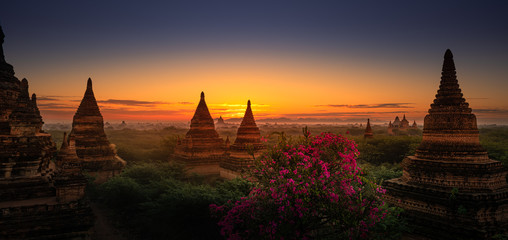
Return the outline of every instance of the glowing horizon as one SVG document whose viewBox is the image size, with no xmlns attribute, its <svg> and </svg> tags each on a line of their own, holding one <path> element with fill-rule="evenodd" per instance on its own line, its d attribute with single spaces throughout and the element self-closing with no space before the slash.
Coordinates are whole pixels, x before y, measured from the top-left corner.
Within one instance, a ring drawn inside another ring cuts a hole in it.
<svg viewBox="0 0 508 240">
<path fill-rule="evenodd" d="M 28 78 L 31 93 L 36 93 L 44 121 L 71 121 L 85 90 L 86 81 L 90 76 L 94 83 L 94 92 L 105 120 L 174 121 L 188 122 L 192 117 L 201 91 L 205 91 L 207 103 L 213 118 L 242 118 L 247 100 L 252 100 L 255 120 L 280 118 L 364 122 L 369 118 L 374 122 L 387 122 L 405 113 L 409 120 L 421 124 L 438 89 L 444 52 L 449 47 L 454 53 L 459 83 L 465 98 L 481 123 L 508 123 L 507 67 L 508 49 L 507 16 L 499 4 L 486 5 L 467 3 L 457 6 L 453 3 L 387 4 L 374 1 L 368 4 L 335 2 L 315 4 L 309 2 L 273 3 L 204 2 L 197 4 L 182 2 L 143 4 L 126 1 L 121 5 L 110 3 L 90 3 L 76 7 L 72 4 L 42 3 L 34 0 L 31 4 L 12 2 L 0 10 L 2 26 L 6 36 L 3 48 L 7 62 L 14 66 L 17 78 Z M 22 21 L 18 20 L 20 15 L 26 16 Z"/>
</svg>

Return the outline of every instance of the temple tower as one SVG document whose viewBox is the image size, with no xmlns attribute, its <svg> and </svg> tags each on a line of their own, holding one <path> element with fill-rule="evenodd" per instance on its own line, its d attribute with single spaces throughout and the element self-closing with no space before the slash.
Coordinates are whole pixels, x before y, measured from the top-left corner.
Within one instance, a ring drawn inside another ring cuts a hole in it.
<svg viewBox="0 0 508 240">
<path fill-rule="evenodd" d="M 92 80 L 89 78 L 87 82 L 87 87 L 83 98 L 73 118 L 72 129 L 71 134 L 76 143 L 76 151 L 78 156 L 82 161 L 82 167 L 87 173 L 96 178 L 95 182 L 100 183 L 105 182 L 107 179 L 120 173 L 126 164 L 124 160 L 117 156 L 113 145 L 111 145 L 104 131 L 104 122 L 95 98 L 92 86 Z"/>
<path fill-rule="evenodd" d="M 214 122 L 206 104 L 205 99 L 204 92 L 201 92 L 200 101 L 197 107 L 194 115 L 191 121 L 190 129 L 186 134 L 185 138 L 176 146 L 173 158 L 175 160 L 183 163 L 190 168 L 191 172 L 207 175 L 219 175 L 219 162 L 225 158 L 225 145 L 224 140 L 220 138 L 215 128 Z"/>
<path fill-rule="evenodd" d="M 56 148 L 49 134 L 42 131 L 43 122 L 37 105 L 35 93 L 30 99 L 27 79 L 20 81 L 15 77 L 13 67 L 5 61 L 1 44 L 0 45 L 0 239 L 89 239 L 89 233 L 94 221 L 91 209 L 82 194 L 76 195 L 65 192 L 57 193 L 59 188 L 69 188 L 70 181 L 57 183 L 58 170 L 55 175 L 55 165 L 52 161 Z M 3 43 L 4 35 L 0 26 L 0 42 Z M 86 181 L 81 183 L 83 191 Z"/>
<path fill-rule="evenodd" d="M 393 204 L 404 208 L 409 219 L 415 226 L 415 233 L 429 239 L 484 239 L 508 230 L 508 186 L 506 177 L 507 173 L 503 168 L 501 162 L 489 159 L 487 153 L 480 144 L 476 118 L 461 92 L 456 76 L 455 67 L 451 51 L 447 50 L 444 56 L 441 81 L 435 99 L 424 120 L 423 139 L 416 151 L 416 155 L 405 158 L 402 163 L 403 169 L 403 177 L 386 181 L 384 185 L 387 190 L 386 199 Z"/>
<path fill-rule="evenodd" d="M 370 119 L 368 119 L 367 125 L 365 130 L 364 137 L 365 138 L 373 138 L 373 133 L 370 123 Z"/>
<path fill-rule="evenodd" d="M 78 200 L 84 197 L 87 181 L 82 172 L 81 160 L 77 157 L 74 138 L 67 138 L 65 131 L 63 140 L 56 159 L 56 168 L 57 170 L 54 178 L 55 180 L 56 196 L 58 202 L 65 202 Z"/>
<path fill-rule="evenodd" d="M 245 170 L 250 165 L 252 165 L 254 158 L 258 156 L 265 148 L 264 144 L 261 141 L 261 135 L 258 127 L 257 126 L 252 112 L 250 99 L 248 101 L 246 110 L 240 126 L 237 131 L 237 136 L 233 145 L 229 149 L 229 158 L 220 164 L 221 169 L 220 170 L 221 177 L 232 179 L 233 178 L 241 175 L 241 172 Z"/>
<path fill-rule="evenodd" d="M 227 128 L 227 125 L 221 115 L 217 121 L 216 125 L 216 129 L 225 128 Z"/>
</svg>

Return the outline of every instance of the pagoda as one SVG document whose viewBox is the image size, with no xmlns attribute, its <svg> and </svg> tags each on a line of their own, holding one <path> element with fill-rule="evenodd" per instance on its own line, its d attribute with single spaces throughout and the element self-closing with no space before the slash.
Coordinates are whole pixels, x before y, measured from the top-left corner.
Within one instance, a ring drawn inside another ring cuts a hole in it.
<svg viewBox="0 0 508 240">
<path fill-rule="evenodd" d="M 402 134 L 407 134 L 410 129 L 417 129 L 417 126 L 415 120 L 413 124 L 414 125 L 410 125 L 408 120 L 406 118 L 405 113 L 402 120 L 401 121 L 397 115 L 395 119 L 392 124 L 391 120 L 388 125 L 387 131 L 389 135 L 396 135 L 401 133 Z"/>
<path fill-rule="evenodd" d="M 227 128 L 228 127 L 223 118 L 222 117 L 221 115 L 217 121 L 216 125 L 216 129 L 225 128 Z"/>
<path fill-rule="evenodd" d="M 185 138 L 178 141 L 176 146 L 174 155 L 171 157 L 176 161 L 184 163 L 188 168 L 189 166 L 191 172 L 207 175 L 219 175 L 219 162 L 225 158 L 225 144 L 224 139 L 220 138 L 215 128 L 214 122 L 206 104 L 204 92 L 201 92 L 200 102 L 197 107 L 194 115 L 191 121 L 190 129 L 186 134 Z"/>
<path fill-rule="evenodd" d="M 364 137 L 365 138 L 373 138 L 373 133 L 370 123 L 370 119 L 368 119 L 367 125 L 365 130 Z"/>
<path fill-rule="evenodd" d="M 403 173 L 401 178 L 385 181 L 384 186 L 387 190 L 386 198 L 388 202 L 403 208 L 409 220 L 415 227 L 414 234 L 421 239 L 488 239 L 496 234 L 508 232 L 508 186 L 506 177 L 507 173 L 504 169 L 501 162 L 489 159 L 487 153 L 480 144 L 476 118 L 463 96 L 457 80 L 453 56 L 450 50 L 445 52 L 440 85 L 435 98 L 424 120 L 423 138 L 414 156 L 407 157 L 402 161 Z"/>
<path fill-rule="evenodd" d="M 90 175 L 95 178 L 95 183 L 102 183 L 111 177 L 120 173 L 127 163 L 116 155 L 115 145 L 111 145 L 105 133 L 103 119 L 96 101 L 92 87 L 92 80 L 89 78 L 87 82 L 87 87 L 83 98 L 73 118 L 71 135 L 75 140 L 76 144 L 75 148 L 78 156 L 82 162 L 82 168 Z"/>
<path fill-rule="evenodd" d="M 66 181 L 57 181 L 61 169 L 52 162 L 56 147 L 49 134 L 42 131 L 43 122 L 38 108 L 35 94 L 30 98 L 27 79 L 20 81 L 15 77 L 13 67 L 5 61 L 3 53 L 3 46 L 4 34 L 0 26 L 0 239 L 89 239 L 90 231 L 94 221 L 91 209 L 87 201 L 83 199 L 83 194 L 72 194 L 66 191 L 58 193 L 58 189 L 73 188 L 74 179 L 79 181 L 84 190 L 83 179 L 75 179 L 73 175 L 66 176 Z M 81 171 L 78 167 L 75 171 Z"/>
<path fill-rule="evenodd" d="M 87 182 L 86 178 L 82 172 L 82 163 L 76 154 L 75 142 L 73 138 L 67 138 L 65 131 L 64 133 L 63 140 L 57 156 L 56 163 L 57 171 L 54 178 L 55 180 L 55 184 L 57 199 L 60 202 L 77 200 L 83 197 L 85 193 L 85 189 Z"/>
<path fill-rule="evenodd" d="M 221 177 L 231 179 L 241 175 L 241 174 L 248 166 L 252 165 L 254 160 L 265 148 L 264 144 L 261 141 L 261 135 L 258 127 L 257 126 L 252 112 L 250 99 L 248 101 L 246 110 L 240 126 L 237 131 L 237 136 L 233 145 L 230 146 L 229 151 L 229 157 L 220 164 L 220 173 Z"/>
</svg>

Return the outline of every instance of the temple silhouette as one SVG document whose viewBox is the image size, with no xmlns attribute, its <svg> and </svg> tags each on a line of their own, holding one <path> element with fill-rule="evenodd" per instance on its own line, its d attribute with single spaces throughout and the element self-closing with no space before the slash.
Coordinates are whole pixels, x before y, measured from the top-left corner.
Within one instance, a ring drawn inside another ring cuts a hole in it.
<svg viewBox="0 0 508 240">
<path fill-rule="evenodd" d="M 38 107 L 35 93 L 30 99 L 27 79 L 20 81 L 15 77 L 13 67 L 4 60 L 3 49 L 4 35 L 0 25 L 0 239 L 88 239 L 94 221 L 94 217 L 88 201 L 84 199 L 84 190 L 87 182 L 81 171 L 81 163 L 77 157 L 72 137 L 70 143 L 65 136 L 61 149 L 58 153 L 56 164 L 51 161 L 56 151 L 55 143 L 51 140 L 51 135 L 42 130 L 43 122 Z"/>
<path fill-rule="evenodd" d="M 506 177 L 507 173 L 504 169 L 501 162 L 489 159 L 487 153 L 480 144 L 476 117 L 464 98 L 458 83 L 452 52 L 448 49 L 444 56 L 441 81 L 436 96 L 424 120 L 423 138 L 414 156 L 409 156 L 402 161 L 403 177 L 385 181 L 384 186 L 387 190 L 386 199 L 391 203 L 404 209 L 406 214 L 415 227 L 414 234 L 427 239 L 483 239 L 490 238 L 496 234 L 505 232 L 508 228 L 508 186 Z"/>
<path fill-rule="evenodd" d="M 250 99 L 247 103 L 247 108 L 240 126 L 237 131 L 237 136 L 233 145 L 230 144 L 229 136 L 225 140 L 221 138 L 215 129 L 213 120 L 206 104 L 204 92 L 202 91 L 199 104 L 191 121 L 190 129 L 186 134 L 185 138 L 177 141 L 175 153 L 169 158 L 187 165 L 191 172 L 207 175 L 215 175 L 230 179 L 241 175 L 253 162 L 255 157 L 265 148 L 261 141 L 260 131 L 255 122 L 251 107 Z"/>
</svg>

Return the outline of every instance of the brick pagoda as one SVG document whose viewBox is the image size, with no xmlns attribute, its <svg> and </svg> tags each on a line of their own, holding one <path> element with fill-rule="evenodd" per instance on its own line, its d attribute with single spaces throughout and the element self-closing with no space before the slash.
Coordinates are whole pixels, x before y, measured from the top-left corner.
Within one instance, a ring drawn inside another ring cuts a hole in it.
<svg viewBox="0 0 508 240">
<path fill-rule="evenodd" d="M 83 178 L 74 178 L 75 175 L 66 175 L 64 181 L 57 180 L 63 171 L 51 161 L 56 150 L 55 146 L 49 134 L 42 131 L 43 121 L 37 106 L 35 93 L 29 98 L 28 81 L 24 78 L 21 82 L 15 77 L 13 67 L 5 61 L 2 48 L 4 37 L 3 31 L 0 26 L 0 239 L 89 239 L 89 234 L 94 221 L 90 206 L 83 198 L 82 190 L 77 194 L 58 190 L 74 188 L 79 181 L 80 188 L 84 188 Z M 80 171 L 79 168 L 72 171 Z"/>
<path fill-rule="evenodd" d="M 507 173 L 503 168 L 501 162 L 489 159 L 487 153 L 480 144 L 476 118 L 462 94 L 457 80 L 453 56 L 450 50 L 445 52 L 440 85 L 435 98 L 424 120 L 423 139 L 416 151 L 416 155 L 405 158 L 402 163 L 403 169 L 403 177 L 386 181 L 384 185 L 387 190 L 386 199 L 393 204 L 403 208 L 410 221 L 415 227 L 414 234 L 421 239 L 487 239 L 496 234 L 508 231 L 508 186 L 506 177 Z"/>
<path fill-rule="evenodd" d="M 250 99 L 247 103 L 247 108 L 246 110 L 240 126 L 237 131 L 237 136 L 233 145 L 230 146 L 229 151 L 229 157 L 220 164 L 220 173 L 221 177 L 227 178 L 231 179 L 240 175 L 241 173 L 247 166 L 252 165 L 254 158 L 258 156 L 265 148 L 265 147 L 261 141 L 261 135 L 258 127 L 257 126 L 252 112 Z"/>
<path fill-rule="evenodd" d="M 373 138 L 373 132 L 370 124 L 370 120 L 369 118 L 367 124 L 364 134 L 364 138 Z"/>
<path fill-rule="evenodd" d="M 76 144 L 75 148 L 78 156 L 82 161 L 82 167 L 87 173 L 96 178 L 94 182 L 99 183 L 105 182 L 107 179 L 120 173 L 127 163 L 116 155 L 116 151 L 113 145 L 111 145 L 104 131 L 104 124 L 103 119 L 96 101 L 92 87 L 92 80 L 89 78 L 87 82 L 87 87 L 83 98 L 73 118 L 71 135 L 75 140 Z"/>
<path fill-rule="evenodd" d="M 206 104 L 203 91 L 201 94 L 200 101 L 197 107 L 194 115 L 191 121 L 190 129 L 186 134 L 185 138 L 178 142 L 174 154 L 172 158 L 177 161 L 185 164 L 193 172 L 206 175 L 219 175 L 219 162 L 225 158 L 225 145 L 224 140 L 220 138 L 215 128 L 214 122 Z"/>
</svg>

